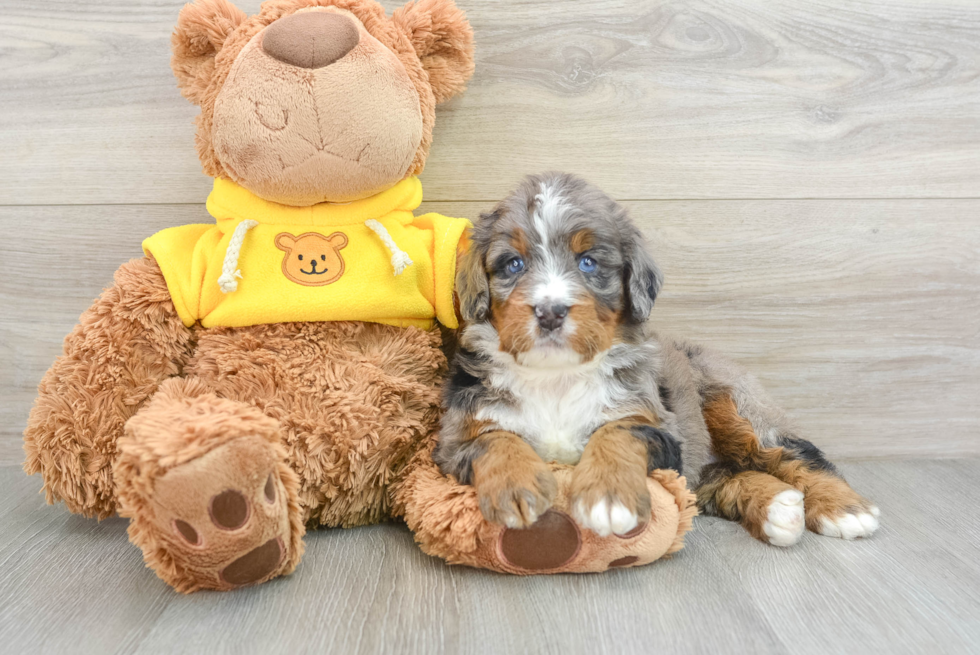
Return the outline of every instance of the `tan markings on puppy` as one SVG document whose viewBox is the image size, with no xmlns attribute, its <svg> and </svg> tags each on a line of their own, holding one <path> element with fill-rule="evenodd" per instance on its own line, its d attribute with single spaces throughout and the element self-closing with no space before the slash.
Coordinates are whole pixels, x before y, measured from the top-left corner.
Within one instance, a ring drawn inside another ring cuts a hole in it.
<svg viewBox="0 0 980 655">
<path fill-rule="evenodd" d="M 486 443 L 486 452 L 472 462 L 473 484 L 478 494 L 481 511 L 487 520 L 513 528 L 522 528 L 530 526 L 545 512 L 549 509 L 557 491 L 557 483 L 551 471 L 529 444 L 514 433 L 503 431 L 494 431 L 482 435 L 478 438 Z"/>
<path fill-rule="evenodd" d="M 580 460 L 573 471 L 570 491 L 571 505 L 583 524 L 595 523 L 589 518 L 599 503 L 605 502 L 610 513 L 617 502 L 633 513 L 640 524 L 646 522 L 650 518 L 651 502 L 646 480 L 647 476 L 648 454 L 646 445 L 631 433 L 633 426 L 652 424 L 637 417 L 606 423 L 591 435 Z M 635 527 L 635 523 L 621 532 L 626 532 Z M 620 533 L 616 526 L 610 526 L 615 533 Z"/>
<path fill-rule="evenodd" d="M 595 244 L 595 239 L 593 231 L 585 228 L 574 233 L 571 237 L 570 242 L 570 246 L 573 252 L 580 254 L 592 248 Z"/>
<path fill-rule="evenodd" d="M 513 230 L 510 240 L 510 244 L 521 256 L 526 258 L 530 250 L 530 245 L 523 229 L 518 227 Z"/>
<path fill-rule="evenodd" d="M 574 332 L 568 336 L 568 343 L 570 347 L 582 356 L 583 362 L 591 361 L 597 354 L 610 348 L 615 341 L 621 320 L 621 313 L 597 305 L 592 296 L 585 296 L 569 308 L 569 317 L 575 328 Z"/>
<path fill-rule="evenodd" d="M 463 432 L 460 437 L 460 441 L 463 443 L 473 441 L 479 438 L 483 432 L 485 432 L 489 426 L 489 422 L 476 419 L 471 416 L 466 419 Z"/>
<path fill-rule="evenodd" d="M 753 537 L 765 542 L 772 542 L 772 536 L 766 532 L 766 526 L 770 521 L 770 513 L 775 498 L 782 493 L 795 491 L 790 485 L 766 473 L 755 471 L 743 471 L 725 476 L 711 479 L 697 489 L 698 504 L 702 507 L 713 502 L 720 516 L 740 522 L 750 533 Z M 769 532 L 775 532 L 770 524 Z M 777 545 L 791 545 L 779 542 Z M 797 530 L 796 539 L 800 535 Z"/>
<path fill-rule="evenodd" d="M 531 331 L 534 323 L 534 315 L 533 308 L 527 301 L 524 291 L 518 288 L 513 291 L 505 301 L 501 302 L 495 298 L 492 302 L 491 321 L 499 336 L 500 344 L 500 349 L 513 355 L 529 351 L 534 346 L 534 339 Z"/>
<path fill-rule="evenodd" d="M 618 421 L 611 422 L 606 425 L 620 425 L 629 430 L 638 425 L 646 425 L 654 427 L 659 427 L 661 422 L 658 416 L 654 411 L 647 409 L 641 409 L 634 415 Z"/>
<path fill-rule="evenodd" d="M 729 394 L 721 394 L 705 402 L 702 412 L 711 440 L 712 451 L 719 458 L 746 468 L 759 459 L 761 448 L 758 438 L 750 422 L 739 414 L 733 400 Z"/>
</svg>

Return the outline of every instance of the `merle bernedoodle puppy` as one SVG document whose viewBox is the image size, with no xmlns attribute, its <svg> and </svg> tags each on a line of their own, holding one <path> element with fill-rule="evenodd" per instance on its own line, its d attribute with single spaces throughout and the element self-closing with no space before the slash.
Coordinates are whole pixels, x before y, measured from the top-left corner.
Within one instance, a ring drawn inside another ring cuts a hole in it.
<svg viewBox="0 0 980 655">
<path fill-rule="evenodd" d="M 443 472 L 476 487 L 485 518 L 512 527 L 528 527 L 548 509 L 557 487 L 545 461 L 574 464 L 571 503 L 577 522 L 601 535 L 628 533 L 650 514 L 645 475 L 653 468 L 682 469 L 696 490 L 701 511 L 741 522 L 756 538 L 781 547 L 797 543 L 805 527 L 821 534 L 848 539 L 869 536 L 878 528 L 878 508 L 854 491 L 814 445 L 800 438 L 753 377 L 709 349 L 656 333 L 647 322 L 663 278 L 625 209 L 592 185 L 569 174 L 529 176 L 517 190 L 476 223 L 456 280 L 463 325 L 445 398 L 446 411 L 435 456 Z"/>
</svg>

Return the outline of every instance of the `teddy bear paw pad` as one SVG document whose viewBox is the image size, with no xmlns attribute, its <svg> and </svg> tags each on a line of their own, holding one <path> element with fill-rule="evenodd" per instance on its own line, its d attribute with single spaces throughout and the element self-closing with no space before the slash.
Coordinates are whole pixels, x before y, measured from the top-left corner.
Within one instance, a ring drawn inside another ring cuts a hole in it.
<svg viewBox="0 0 980 655">
<path fill-rule="evenodd" d="M 278 474 L 275 451 L 259 438 L 243 437 L 219 447 L 204 455 L 169 471 L 157 482 L 151 501 L 154 507 L 158 525 L 164 530 L 163 540 L 169 544 L 173 560 L 204 588 L 226 589 L 260 582 L 280 573 L 287 558 L 290 535 L 289 505 L 283 483 Z"/>
<path fill-rule="evenodd" d="M 578 526 L 567 514 L 554 510 L 549 510 L 532 525 L 526 528 L 508 528 L 501 533 L 498 548 L 501 558 L 510 565 L 529 571 L 540 571 L 558 569 L 566 565 L 576 557 L 581 547 L 581 535 Z"/>
<path fill-rule="evenodd" d="M 261 580 L 274 572 L 282 561 L 285 554 L 281 538 L 275 538 L 250 551 L 221 570 L 220 577 L 227 583 L 234 586 L 247 585 Z"/>
</svg>

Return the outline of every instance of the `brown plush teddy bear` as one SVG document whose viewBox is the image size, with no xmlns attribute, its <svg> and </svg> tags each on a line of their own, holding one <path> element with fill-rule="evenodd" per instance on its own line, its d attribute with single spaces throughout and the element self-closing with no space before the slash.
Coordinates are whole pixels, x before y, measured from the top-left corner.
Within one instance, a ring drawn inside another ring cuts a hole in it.
<svg viewBox="0 0 980 655">
<path fill-rule="evenodd" d="M 145 257 L 120 266 L 113 285 L 84 313 L 43 381 L 25 433 L 26 471 L 43 475 L 48 502 L 63 501 L 71 511 L 101 519 L 117 512 L 131 519 L 129 534 L 157 575 L 180 591 L 228 589 L 290 573 L 301 559 L 305 526 L 354 526 L 403 515 L 426 551 L 459 562 L 520 573 L 561 570 L 602 570 L 611 565 L 644 563 L 678 548 L 695 509 L 677 476 L 655 476 L 654 528 L 631 541 L 583 535 L 557 512 L 535 529 L 518 534 L 483 522 L 471 491 L 440 475 L 430 457 L 440 414 L 440 385 L 447 366 L 436 321 L 451 329 L 457 325 L 453 294 L 456 254 L 469 222 L 433 214 L 413 215 L 422 198 L 418 179 L 431 144 L 436 105 L 460 92 L 473 71 L 472 32 L 452 0 L 413 1 L 388 16 L 374 0 L 269 0 L 250 18 L 225 0 L 198 0 L 182 9 L 173 38 L 173 69 L 184 96 L 200 106 L 196 146 L 205 172 L 216 179 L 206 206 L 215 223 L 168 228 L 144 241 Z"/>
</svg>

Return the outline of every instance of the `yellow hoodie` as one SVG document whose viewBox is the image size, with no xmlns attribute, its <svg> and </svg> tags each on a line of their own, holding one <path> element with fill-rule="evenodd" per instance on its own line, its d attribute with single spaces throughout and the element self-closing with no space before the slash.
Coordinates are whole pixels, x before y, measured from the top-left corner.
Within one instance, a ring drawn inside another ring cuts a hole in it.
<svg viewBox="0 0 980 655">
<path fill-rule="evenodd" d="M 163 230 L 143 241 L 143 250 L 159 263 L 178 314 L 185 325 L 238 327 L 277 322 L 355 320 L 429 329 L 435 318 L 448 327 L 457 327 L 453 298 L 457 246 L 470 222 L 431 213 L 416 217 L 412 214 L 422 201 L 421 183 L 414 176 L 375 196 L 345 204 L 323 203 L 309 207 L 292 207 L 264 200 L 226 179 L 216 179 L 206 207 L 217 223 L 188 225 Z"/>
</svg>

